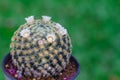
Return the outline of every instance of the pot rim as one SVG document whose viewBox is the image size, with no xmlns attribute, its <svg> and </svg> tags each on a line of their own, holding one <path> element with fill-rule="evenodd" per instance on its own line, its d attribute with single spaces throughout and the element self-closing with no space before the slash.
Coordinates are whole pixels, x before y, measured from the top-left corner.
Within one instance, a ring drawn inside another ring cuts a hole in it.
<svg viewBox="0 0 120 80">
<path fill-rule="evenodd" d="M 12 80 L 16 80 L 15 79 L 13 76 L 6 72 L 5 68 L 6 60 L 7 62 L 10 57 L 10 54 L 8 52 L 7 56 L 6 54 L 2 61 L 2 68 L 4 75 L 8 77 L 8 78 L 12 78 Z"/>
</svg>

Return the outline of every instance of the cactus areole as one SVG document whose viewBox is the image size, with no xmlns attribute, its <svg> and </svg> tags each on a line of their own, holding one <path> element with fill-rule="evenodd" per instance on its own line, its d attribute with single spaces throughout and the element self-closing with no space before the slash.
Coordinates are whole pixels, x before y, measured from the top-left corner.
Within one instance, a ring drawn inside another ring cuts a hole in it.
<svg viewBox="0 0 120 80">
<path fill-rule="evenodd" d="M 42 19 L 38 19 L 36 20 L 35 21 L 34 16 L 29 16 L 31 17 L 25 18 L 26 22 L 26 23 L 20 26 L 15 32 L 11 40 L 10 49 L 10 54 L 12 57 L 13 64 L 17 67 L 18 71 L 22 73 L 26 76 L 30 76 L 32 75 L 33 77 L 50 76 L 58 75 L 61 71 L 65 69 L 67 64 L 69 63 L 69 61 L 71 54 L 72 47 L 70 38 L 68 34 L 66 29 L 61 25 L 58 23 L 52 21 L 51 18 L 51 17 L 46 16 L 42 16 Z"/>
</svg>

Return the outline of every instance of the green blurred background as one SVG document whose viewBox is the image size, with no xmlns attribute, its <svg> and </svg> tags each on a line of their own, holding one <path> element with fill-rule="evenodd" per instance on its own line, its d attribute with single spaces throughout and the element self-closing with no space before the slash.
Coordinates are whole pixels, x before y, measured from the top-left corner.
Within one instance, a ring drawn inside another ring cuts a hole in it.
<svg viewBox="0 0 120 80">
<path fill-rule="evenodd" d="M 10 41 L 14 31 L 22 24 L 26 22 L 25 21 L 24 18 L 34 14 L 36 18 L 40 18 L 43 15 L 47 15 L 52 17 L 52 20 L 60 23 L 67 28 L 72 40 L 73 48 L 73 53 L 72 53 L 78 60 L 81 66 L 81 72 L 77 79 L 78 80 L 120 80 L 120 0 L 0 0 L 0 63 L 3 58 L 9 51 L 9 47 Z M 1 68 L 0 71 L 0 80 L 4 80 L 4 78 Z"/>
</svg>

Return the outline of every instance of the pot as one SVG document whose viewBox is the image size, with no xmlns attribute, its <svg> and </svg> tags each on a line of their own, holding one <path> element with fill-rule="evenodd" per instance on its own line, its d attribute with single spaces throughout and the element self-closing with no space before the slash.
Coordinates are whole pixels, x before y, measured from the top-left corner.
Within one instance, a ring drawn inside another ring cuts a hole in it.
<svg viewBox="0 0 120 80">
<path fill-rule="evenodd" d="M 3 58 L 2 63 L 2 69 L 6 80 L 17 80 L 12 76 L 6 71 L 5 66 L 7 63 L 11 58 L 10 54 L 8 54 Z M 76 74 L 75 72 L 74 76 L 72 76 L 71 80 L 75 80 L 79 74 L 80 72 L 80 66 L 78 62 L 73 55 L 72 57 L 71 55 L 70 60 L 70 61 L 74 61 L 75 65 L 77 69 Z"/>
</svg>

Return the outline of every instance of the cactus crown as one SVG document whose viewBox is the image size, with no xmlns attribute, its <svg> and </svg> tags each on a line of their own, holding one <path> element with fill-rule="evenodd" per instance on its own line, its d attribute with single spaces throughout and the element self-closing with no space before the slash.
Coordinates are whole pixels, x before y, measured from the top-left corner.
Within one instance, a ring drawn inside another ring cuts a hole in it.
<svg viewBox="0 0 120 80">
<path fill-rule="evenodd" d="M 34 17 L 35 16 L 31 16 L 27 18 L 25 18 L 26 22 L 25 24 L 21 25 L 17 31 L 14 34 L 11 41 L 10 48 L 10 54 L 11 54 L 14 65 L 18 68 L 18 70 L 26 76 L 31 76 L 31 75 L 35 77 L 47 76 L 51 76 L 58 75 L 61 71 L 65 69 L 67 64 L 69 63 L 69 59 L 71 54 L 71 43 L 70 38 L 68 34 L 66 29 L 62 27 L 59 23 L 54 23 L 56 22 L 51 21 L 51 17 L 46 16 L 42 16 L 42 19 L 35 20 Z"/>
</svg>

